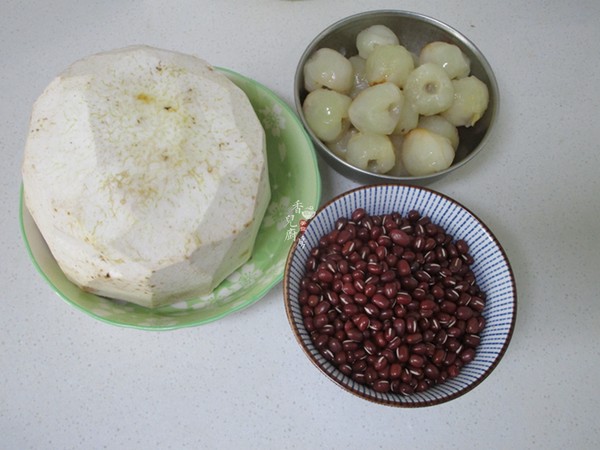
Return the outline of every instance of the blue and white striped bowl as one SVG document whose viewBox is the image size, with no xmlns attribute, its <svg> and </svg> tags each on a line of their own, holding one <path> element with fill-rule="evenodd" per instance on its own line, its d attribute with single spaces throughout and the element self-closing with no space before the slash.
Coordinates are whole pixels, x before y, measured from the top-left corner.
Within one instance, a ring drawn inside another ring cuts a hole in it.
<svg viewBox="0 0 600 450">
<path fill-rule="evenodd" d="M 402 185 L 378 185 L 358 188 L 335 198 L 321 208 L 311 220 L 303 234 L 296 239 L 288 257 L 284 282 L 284 292 L 286 311 L 293 331 L 304 352 L 317 367 L 333 381 L 348 391 L 365 399 L 390 406 L 409 407 L 430 406 L 448 401 L 466 393 L 483 381 L 497 365 L 507 349 L 515 325 L 516 313 L 516 290 L 514 276 L 506 255 L 499 242 L 486 225 L 467 209 L 451 198 L 426 188 Z M 481 289 L 487 294 L 486 305 L 483 314 L 487 323 L 481 334 L 481 340 L 475 359 L 463 367 L 459 375 L 425 391 L 407 396 L 390 393 L 379 393 L 354 381 L 339 371 L 318 352 L 304 326 L 298 298 L 301 280 L 305 272 L 305 263 L 312 248 L 318 245 L 319 238 L 333 229 L 337 218 L 349 217 L 356 208 L 364 208 L 371 216 L 395 212 L 406 215 L 412 208 L 429 217 L 433 222 L 443 227 L 455 240 L 463 239 L 468 243 L 475 262 L 471 267 Z"/>
</svg>

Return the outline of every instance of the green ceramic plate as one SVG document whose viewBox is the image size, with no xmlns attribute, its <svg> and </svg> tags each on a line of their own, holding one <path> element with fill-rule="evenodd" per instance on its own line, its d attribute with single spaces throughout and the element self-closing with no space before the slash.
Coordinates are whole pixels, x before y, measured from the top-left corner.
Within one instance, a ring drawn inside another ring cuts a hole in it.
<svg viewBox="0 0 600 450">
<path fill-rule="evenodd" d="M 247 307 L 262 298 L 271 288 L 282 280 L 286 258 L 298 230 L 301 219 L 310 217 L 319 206 L 321 189 L 321 183 L 315 153 L 310 139 L 291 108 L 263 85 L 226 69 L 219 69 L 241 88 L 248 96 L 266 132 L 269 173 L 272 195 L 271 201 L 259 231 L 251 259 L 226 279 L 211 294 L 172 305 L 152 310 L 129 303 L 111 300 L 85 292 L 67 280 L 54 259 L 28 211 L 24 206 L 22 192 L 20 212 L 22 231 L 27 249 L 37 269 L 58 295 L 67 302 L 99 320 L 116 325 L 151 330 L 166 330 L 198 325 L 210 322 Z"/>
</svg>

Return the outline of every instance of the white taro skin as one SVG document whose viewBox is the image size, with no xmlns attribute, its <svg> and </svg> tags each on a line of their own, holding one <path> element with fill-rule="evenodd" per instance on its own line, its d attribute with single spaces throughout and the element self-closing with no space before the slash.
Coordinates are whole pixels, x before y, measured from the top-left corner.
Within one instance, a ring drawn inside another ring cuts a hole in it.
<svg viewBox="0 0 600 450">
<path fill-rule="evenodd" d="M 226 77 L 200 58 L 145 46 L 135 46 L 91 56 L 75 63 L 52 81 L 34 105 L 22 168 L 25 203 L 60 267 L 69 279 L 84 290 L 148 307 L 155 307 L 207 293 L 250 257 L 256 236 L 270 198 L 264 131 L 246 95 Z"/>
</svg>

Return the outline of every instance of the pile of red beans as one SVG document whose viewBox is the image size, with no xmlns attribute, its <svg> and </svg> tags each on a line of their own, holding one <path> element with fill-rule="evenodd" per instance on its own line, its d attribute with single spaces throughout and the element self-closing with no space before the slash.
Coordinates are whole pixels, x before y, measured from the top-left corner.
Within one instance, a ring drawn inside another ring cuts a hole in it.
<svg viewBox="0 0 600 450">
<path fill-rule="evenodd" d="M 474 261 L 464 240 L 455 241 L 445 230 L 414 209 L 404 217 L 398 213 L 383 215 L 368 215 L 364 209 L 356 209 L 349 218 L 338 218 L 333 230 L 321 238 L 318 245 L 312 249 L 306 263 L 306 273 L 301 282 L 299 297 L 304 324 L 321 355 L 354 381 L 368 386 L 378 392 L 391 392 L 406 395 L 424 391 L 436 384 L 458 375 L 462 367 L 474 359 L 485 320 L 481 313 L 485 304 L 485 295 L 478 286 L 470 266 Z"/>
</svg>

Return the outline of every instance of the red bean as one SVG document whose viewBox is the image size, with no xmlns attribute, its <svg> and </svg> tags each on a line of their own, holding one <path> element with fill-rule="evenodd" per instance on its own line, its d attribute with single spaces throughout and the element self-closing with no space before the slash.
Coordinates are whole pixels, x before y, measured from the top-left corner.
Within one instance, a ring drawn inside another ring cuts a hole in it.
<svg viewBox="0 0 600 450">
<path fill-rule="evenodd" d="M 408 293 L 403 291 L 404 292 L 399 292 L 396 297 L 396 301 L 400 304 L 402 305 L 406 305 L 410 304 L 412 300 L 412 296 Z"/>
<path fill-rule="evenodd" d="M 385 260 L 389 267 L 395 267 L 398 261 L 398 257 L 394 254 L 388 254 L 385 259 Z"/>
<path fill-rule="evenodd" d="M 433 277 L 430 273 L 425 270 L 417 270 L 415 273 L 415 277 L 418 281 L 426 283 L 430 283 L 433 278 Z"/>
<path fill-rule="evenodd" d="M 405 259 L 400 259 L 397 264 L 396 268 L 397 272 L 400 276 L 407 276 L 411 274 L 411 268 L 409 262 Z"/>
<path fill-rule="evenodd" d="M 409 361 L 410 353 L 408 346 L 406 345 L 400 345 L 396 350 L 396 356 L 397 360 L 401 363 Z"/>
<path fill-rule="evenodd" d="M 409 364 L 414 367 L 419 368 L 423 367 L 424 366 L 426 361 L 424 357 L 420 355 L 416 354 L 412 354 L 409 358 Z"/>
<path fill-rule="evenodd" d="M 399 284 L 390 282 L 391 283 L 386 283 L 383 287 L 383 293 L 387 298 L 392 299 L 395 297 L 398 292 L 398 285 Z"/>
<path fill-rule="evenodd" d="M 401 383 L 398 391 L 403 395 L 408 396 L 414 393 L 414 388 L 411 386 L 405 383 Z"/>
<path fill-rule="evenodd" d="M 375 250 L 375 253 L 379 261 L 383 261 L 385 260 L 387 255 L 387 251 L 386 247 L 382 246 L 378 246 Z"/>
<path fill-rule="evenodd" d="M 423 332 L 423 341 L 427 343 L 431 343 L 434 339 L 435 335 L 435 333 L 433 330 L 429 329 Z"/>
<path fill-rule="evenodd" d="M 440 303 L 439 307 L 440 311 L 444 312 L 445 313 L 452 314 L 456 311 L 457 307 L 456 303 L 453 302 L 448 300 L 445 300 Z"/>
<path fill-rule="evenodd" d="M 394 329 L 395 330 L 397 335 L 400 336 L 404 335 L 406 328 L 406 323 L 404 319 L 400 317 L 398 317 L 393 320 L 392 324 Z"/>
<path fill-rule="evenodd" d="M 435 336 L 434 340 L 436 344 L 441 346 L 441 345 L 445 344 L 446 341 L 448 337 L 447 333 L 445 329 L 440 329 Z"/>
<path fill-rule="evenodd" d="M 418 287 L 414 289 L 412 293 L 413 298 L 420 300 L 425 298 L 427 294 L 427 291 L 422 288 Z"/>
<path fill-rule="evenodd" d="M 428 349 L 426 344 L 422 342 L 420 343 L 418 343 L 412 346 L 412 349 L 413 353 L 420 355 L 424 355 L 428 353 Z"/>
<path fill-rule="evenodd" d="M 383 322 L 380 321 L 380 320 L 373 318 L 370 322 L 369 328 L 375 332 L 382 331 L 384 328 Z"/>
<path fill-rule="evenodd" d="M 342 259 L 338 261 L 337 262 L 337 271 L 339 271 L 339 273 L 344 274 L 348 273 L 349 269 L 349 265 L 347 260 L 343 259 Z"/>
<path fill-rule="evenodd" d="M 403 318 L 406 316 L 407 310 L 405 305 L 399 304 L 395 304 L 397 305 L 393 308 L 393 312 L 396 318 Z"/>
<path fill-rule="evenodd" d="M 349 230 L 344 227 L 344 228 L 340 229 L 338 234 L 337 235 L 336 240 L 337 244 L 342 245 L 349 241 L 350 240 L 352 236 Z"/>
<path fill-rule="evenodd" d="M 384 272 L 383 272 L 380 277 L 380 281 L 385 282 L 383 283 L 388 283 L 393 281 L 396 280 L 396 273 L 392 270 L 388 270 Z"/>
<path fill-rule="evenodd" d="M 368 366 L 366 370 L 365 371 L 365 378 L 366 382 L 372 386 L 377 379 L 378 377 L 376 370 L 371 366 Z"/>
<path fill-rule="evenodd" d="M 366 330 L 369 326 L 370 325 L 370 321 L 369 316 L 363 313 L 364 314 L 358 314 L 354 316 L 353 316 L 352 320 L 356 326 L 361 332 Z"/>
<path fill-rule="evenodd" d="M 388 297 L 384 295 L 380 294 L 375 294 L 371 300 L 374 305 L 380 309 L 386 309 L 390 307 L 390 301 Z"/>
<path fill-rule="evenodd" d="M 408 334 L 412 334 L 416 333 L 418 324 L 416 318 L 412 316 L 406 318 L 406 330 Z"/>
<path fill-rule="evenodd" d="M 475 350 L 472 348 L 468 348 L 464 350 L 463 350 L 460 355 L 461 360 L 465 363 L 471 362 L 475 357 Z"/>
<path fill-rule="evenodd" d="M 386 358 L 383 356 L 379 356 L 375 361 L 373 366 L 377 371 L 381 371 L 388 366 L 388 362 Z"/>
<path fill-rule="evenodd" d="M 389 376 L 391 380 L 397 380 L 400 378 L 401 374 L 403 368 L 401 364 L 397 363 L 394 363 L 390 365 L 390 371 Z"/>
<path fill-rule="evenodd" d="M 390 388 L 390 382 L 387 380 L 378 380 L 373 383 L 373 389 L 378 392 L 383 393 L 389 392 Z"/>
<path fill-rule="evenodd" d="M 401 344 L 402 343 L 402 339 L 398 336 L 394 336 L 389 342 L 387 346 L 388 349 L 393 350 L 397 349 Z"/>
<path fill-rule="evenodd" d="M 351 376 L 352 374 L 352 366 L 351 366 L 348 364 L 344 363 L 340 363 L 338 366 L 338 369 L 343 373 L 348 376 Z"/>
<path fill-rule="evenodd" d="M 321 350 L 321 354 L 329 361 L 333 361 L 335 359 L 335 355 L 327 348 Z"/>
<path fill-rule="evenodd" d="M 462 367 L 475 359 L 485 321 L 482 314 L 485 306 L 485 294 L 479 288 L 470 267 L 473 261 L 465 240 L 454 241 L 443 229 L 415 210 L 410 211 L 405 218 L 397 212 L 382 216 L 370 215 L 363 209 L 356 209 L 349 218 L 340 217 L 330 232 L 319 239 L 319 244 L 310 250 L 310 255 L 305 264 L 306 273 L 300 283 L 298 298 L 305 327 L 315 346 L 325 358 L 358 383 L 366 384 L 376 391 L 409 395 L 414 392 L 420 392 L 459 374 Z"/>
<path fill-rule="evenodd" d="M 324 348 L 325 347 L 327 343 L 329 338 L 327 335 L 323 334 L 319 334 L 314 340 L 315 346 L 320 349 Z"/>
<path fill-rule="evenodd" d="M 316 328 L 319 329 L 321 328 L 329 322 L 329 320 L 326 314 L 320 314 L 316 316 L 314 316 L 313 321 Z"/>
<path fill-rule="evenodd" d="M 430 310 L 432 311 L 437 308 L 437 304 L 433 300 L 429 299 L 426 299 L 422 301 L 420 305 L 420 308 L 424 310 Z"/>
<path fill-rule="evenodd" d="M 355 293 L 356 295 L 356 290 L 354 287 L 353 283 L 349 282 L 347 282 L 343 284 L 342 288 L 342 292 L 350 296 L 353 296 Z"/>
<path fill-rule="evenodd" d="M 420 333 L 414 333 L 406 336 L 405 341 L 406 342 L 409 344 L 415 344 L 421 342 L 423 339 L 423 335 Z"/>
<path fill-rule="evenodd" d="M 460 258 L 456 256 L 450 261 L 450 263 L 449 267 L 452 273 L 456 273 L 459 272 L 462 267 L 463 262 L 461 258 Z"/>
<path fill-rule="evenodd" d="M 356 342 L 360 342 L 362 341 L 364 337 L 362 332 L 356 328 L 352 328 L 354 329 L 351 329 L 346 332 L 348 339 L 349 339 Z"/>
<path fill-rule="evenodd" d="M 440 372 L 439 368 L 434 364 L 430 363 L 425 366 L 425 376 L 431 380 L 437 381 L 440 377 Z"/>
<path fill-rule="evenodd" d="M 481 337 L 477 334 L 466 334 L 464 337 L 463 342 L 467 345 L 473 348 L 477 348 L 480 343 Z"/>
<path fill-rule="evenodd" d="M 365 283 L 364 282 L 362 279 L 358 278 L 359 279 L 355 279 L 353 283 L 354 288 L 357 293 L 361 293 L 364 292 Z"/>
<path fill-rule="evenodd" d="M 381 348 L 385 347 L 387 344 L 384 333 L 382 331 L 378 331 L 374 336 L 374 339 L 378 347 Z"/>
<path fill-rule="evenodd" d="M 448 367 L 447 371 L 450 378 L 453 378 L 459 375 L 460 371 L 460 369 L 457 365 L 453 364 Z"/>
<path fill-rule="evenodd" d="M 320 301 L 314 309 L 314 315 L 316 316 L 318 315 L 327 313 L 330 309 L 331 308 L 331 304 L 329 302 L 325 301 Z"/>
<path fill-rule="evenodd" d="M 473 297 L 471 301 L 469 306 L 475 310 L 475 311 L 482 312 L 484 308 L 485 304 L 485 302 L 479 297 Z"/>
<path fill-rule="evenodd" d="M 474 313 L 474 312 L 470 307 L 466 306 L 459 306 L 456 311 L 456 317 L 461 320 L 467 320 L 473 317 Z"/>
<path fill-rule="evenodd" d="M 387 248 L 391 247 L 393 245 L 393 241 L 392 240 L 389 236 L 385 235 L 382 235 L 377 238 L 377 244 L 382 247 Z"/>
<path fill-rule="evenodd" d="M 454 289 L 447 289 L 445 293 L 445 298 L 453 302 L 458 302 L 460 299 L 460 294 Z"/>
<path fill-rule="evenodd" d="M 380 311 L 378 307 L 373 303 L 366 303 L 368 304 L 363 307 L 366 314 L 373 317 L 377 317 L 378 316 Z"/>
<path fill-rule="evenodd" d="M 345 315 L 349 317 L 351 317 L 360 312 L 359 306 L 353 303 L 349 304 L 343 305 L 342 310 Z"/>
<path fill-rule="evenodd" d="M 377 348 L 376 344 L 372 341 L 368 339 L 365 339 L 363 343 L 363 347 L 366 352 L 368 355 L 372 355 L 376 354 L 377 350 Z"/>
<path fill-rule="evenodd" d="M 460 254 L 467 254 L 469 250 L 469 246 L 466 241 L 465 241 L 461 239 L 456 242 L 456 248 Z"/>
<path fill-rule="evenodd" d="M 362 208 L 358 208 L 352 213 L 351 217 L 352 221 L 357 222 L 361 221 L 367 215 L 366 211 Z"/>
<path fill-rule="evenodd" d="M 345 352 L 354 351 L 358 349 L 358 343 L 350 340 L 343 340 L 342 343 L 342 347 Z"/>
<path fill-rule="evenodd" d="M 405 247 L 409 245 L 411 240 L 410 236 L 404 231 L 400 229 L 393 229 L 395 230 L 391 230 L 389 235 L 391 239 L 394 243 L 403 247 Z"/>
<path fill-rule="evenodd" d="M 365 359 L 359 359 L 353 364 L 352 368 L 354 372 L 363 372 L 367 369 L 368 365 Z"/>
<path fill-rule="evenodd" d="M 366 378 L 364 374 L 362 373 L 357 373 L 353 367 L 353 371 L 354 371 L 351 376 L 352 379 L 356 382 L 361 384 L 365 384 L 366 382 Z"/>
<path fill-rule="evenodd" d="M 417 288 L 419 283 L 415 278 L 411 276 L 406 276 L 408 277 L 402 277 L 401 280 L 401 286 L 406 289 L 410 291 L 411 291 Z"/>
<path fill-rule="evenodd" d="M 451 337 L 450 337 L 446 340 L 445 347 L 451 352 L 458 352 L 461 348 L 462 346 L 459 340 L 455 338 Z"/>
<path fill-rule="evenodd" d="M 354 299 L 354 301 L 356 304 L 364 306 L 368 301 L 368 297 L 364 294 L 359 292 L 360 293 L 355 294 Z"/>
<path fill-rule="evenodd" d="M 367 264 L 367 270 L 370 274 L 374 274 L 379 275 L 383 272 L 382 266 L 379 263 L 375 262 L 371 262 Z"/>
<path fill-rule="evenodd" d="M 472 317 L 466 321 L 466 328 L 465 330 L 467 333 L 474 334 L 479 332 L 479 325 L 478 318 L 476 317 Z"/>
<path fill-rule="evenodd" d="M 440 367 L 443 363 L 446 357 L 446 351 L 440 348 L 437 348 L 431 359 L 432 363 L 436 366 Z"/>
<path fill-rule="evenodd" d="M 373 297 L 373 296 L 377 291 L 377 284 L 372 282 L 370 282 L 366 284 L 364 290 L 364 294 L 368 297 Z"/>
</svg>

